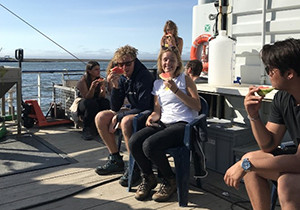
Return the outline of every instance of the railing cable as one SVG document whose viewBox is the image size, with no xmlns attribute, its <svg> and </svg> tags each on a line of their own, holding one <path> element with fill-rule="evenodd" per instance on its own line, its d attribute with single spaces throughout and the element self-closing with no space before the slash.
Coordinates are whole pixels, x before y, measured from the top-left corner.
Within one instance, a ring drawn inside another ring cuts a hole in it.
<svg viewBox="0 0 300 210">
<path fill-rule="evenodd" d="M 82 60 L 80 59 L 72 53 L 59 44 L 55 41 L 39 30 L 25 20 L 6 7 L 2 4 L 0 2 L 0 6 L 2 7 L 16 17 L 29 26 L 36 31 L 49 40 L 62 49 L 69 54 L 75 58 L 79 61 L 85 64 L 86 66 L 86 63 Z"/>
</svg>

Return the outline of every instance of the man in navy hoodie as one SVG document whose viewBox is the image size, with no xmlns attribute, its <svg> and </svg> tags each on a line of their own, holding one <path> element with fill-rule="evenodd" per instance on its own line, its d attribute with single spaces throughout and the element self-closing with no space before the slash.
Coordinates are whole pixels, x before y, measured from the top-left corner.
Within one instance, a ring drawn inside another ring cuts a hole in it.
<svg viewBox="0 0 300 210">
<path fill-rule="evenodd" d="M 124 164 L 122 157 L 119 153 L 115 139 L 115 132 L 117 128 L 121 128 L 127 149 L 130 153 L 128 146 L 128 141 L 132 133 L 132 122 L 135 115 L 145 110 L 152 110 L 153 106 L 153 97 L 151 93 L 153 85 L 154 77 L 148 70 L 139 60 L 137 57 L 137 49 L 128 45 L 118 48 L 112 60 L 116 67 L 110 70 L 107 75 L 107 81 L 111 90 L 111 110 L 100 111 L 95 118 L 95 123 L 101 138 L 108 148 L 109 152 L 108 161 L 102 166 L 98 166 L 95 171 L 99 175 L 104 175 L 122 172 L 124 171 Z M 128 180 L 128 171 L 127 169 L 120 181 L 121 186 L 127 186 Z M 127 107 L 129 109 L 124 109 L 124 103 L 126 97 L 129 103 Z M 139 178 L 137 171 L 133 179 L 136 178 L 133 182 Z"/>
</svg>

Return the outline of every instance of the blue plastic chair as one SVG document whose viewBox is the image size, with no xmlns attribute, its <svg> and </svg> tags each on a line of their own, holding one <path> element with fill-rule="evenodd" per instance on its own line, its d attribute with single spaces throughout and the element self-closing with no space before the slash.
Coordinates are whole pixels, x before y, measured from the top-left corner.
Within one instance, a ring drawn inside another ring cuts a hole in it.
<svg viewBox="0 0 300 210">
<path fill-rule="evenodd" d="M 188 123 L 185 128 L 184 142 L 184 146 L 173 148 L 166 150 L 166 154 L 170 154 L 174 158 L 176 175 L 177 189 L 178 198 L 179 206 L 187 206 L 188 200 L 189 181 L 190 173 L 190 163 L 191 151 L 194 152 L 194 146 L 195 137 L 194 128 L 200 126 L 205 127 L 206 132 L 206 120 L 208 112 L 208 104 L 205 99 L 200 96 L 199 95 L 201 103 L 201 114 L 195 118 L 192 122 Z M 147 111 L 140 114 L 134 118 L 133 125 L 134 132 L 138 131 L 141 127 L 145 124 L 145 121 L 151 112 Z M 134 165 L 135 165 L 135 161 L 132 155 L 130 155 L 129 160 L 129 164 L 128 191 L 131 191 L 131 183 Z M 206 162 L 205 161 L 204 154 L 202 150 L 203 157 L 202 161 Z M 194 160 L 194 164 L 199 162 L 199 160 Z M 207 175 L 205 167 L 205 162 L 204 165 L 204 169 Z M 141 123 L 142 122 L 144 123 L 142 126 Z M 199 183 L 199 180 L 196 182 Z"/>
</svg>

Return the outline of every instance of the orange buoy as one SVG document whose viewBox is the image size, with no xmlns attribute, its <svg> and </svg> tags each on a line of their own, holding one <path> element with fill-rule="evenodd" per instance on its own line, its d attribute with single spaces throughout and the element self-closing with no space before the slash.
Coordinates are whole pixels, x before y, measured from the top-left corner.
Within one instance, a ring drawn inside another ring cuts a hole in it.
<svg viewBox="0 0 300 210">
<path fill-rule="evenodd" d="M 202 71 L 207 74 L 208 70 L 208 44 L 209 38 L 212 36 L 209 34 L 202 34 L 198 36 L 193 43 L 190 53 L 190 59 L 193 60 L 197 59 L 201 61 L 203 66 L 203 67 Z M 202 51 L 199 51 L 200 50 Z"/>
</svg>

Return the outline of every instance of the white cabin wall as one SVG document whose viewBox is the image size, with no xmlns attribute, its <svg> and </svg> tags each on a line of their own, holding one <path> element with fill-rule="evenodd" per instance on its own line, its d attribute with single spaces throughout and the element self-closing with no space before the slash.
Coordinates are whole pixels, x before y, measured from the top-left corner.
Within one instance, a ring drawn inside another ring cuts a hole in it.
<svg viewBox="0 0 300 210">
<path fill-rule="evenodd" d="M 264 16 L 263 11 L 263 4 L 264 0 L 251 0 L 251 4 L 249 0 L 229 0 L 229 3 L 232 8 L 232 13 L 228 17 L 228 34 L 237 39 L 236 48 L 236 61 L 235 72 L 236 76 L 240 76 L 242 79 L 242 83 L 251 84 L 270 84 L 270 81 L 264 71 L 264 68 L 259 57 L 259 53 L 264 43 L 273 43 L 279 40 L 283 40 L 290 37 L 296 38 L 300 38 L 300 0 L 266 0 L 265 22 L 263 20 Z"/>
</svg>

